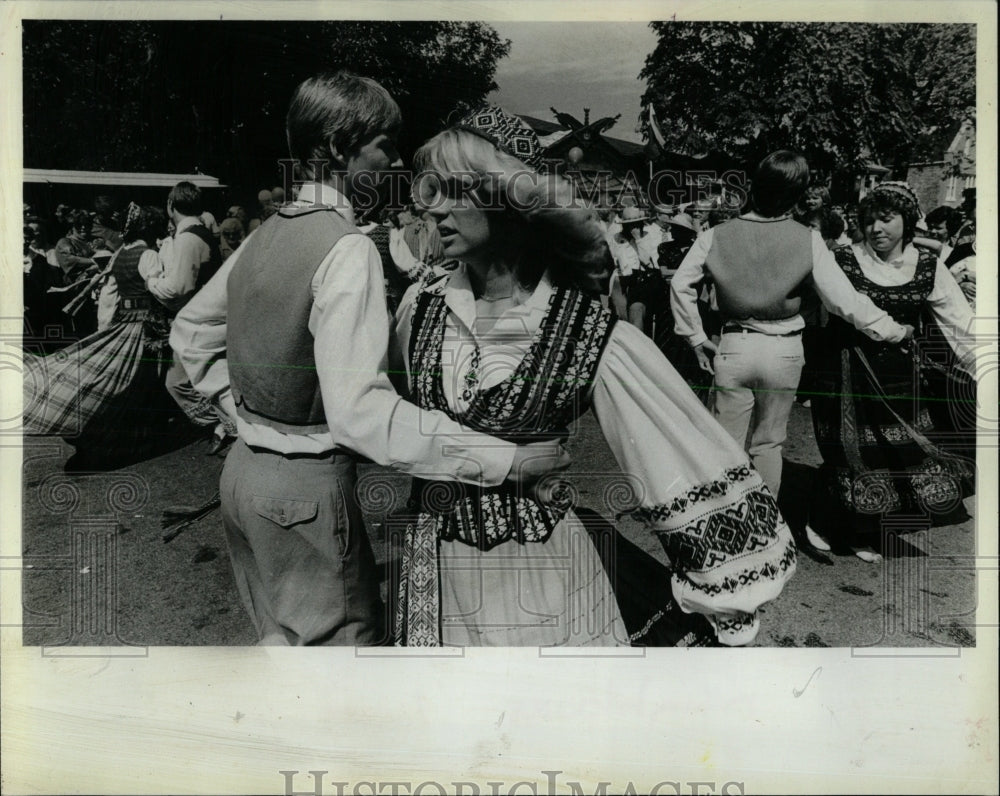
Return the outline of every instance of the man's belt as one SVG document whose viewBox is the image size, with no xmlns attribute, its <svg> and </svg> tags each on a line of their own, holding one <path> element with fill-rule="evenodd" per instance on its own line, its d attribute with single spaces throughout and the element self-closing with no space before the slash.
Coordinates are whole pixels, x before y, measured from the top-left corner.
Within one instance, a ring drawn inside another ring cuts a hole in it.
<svg viewBox="0 0 1000 796">
<path fill-rule="evenodd" d="M 749 333 L 764 334 L 769 336 L 790 337 L 802 335 L 802 328 L 792 331 L 783 333 L 775 333 L 773 334 L 741 325 L 737 323 L 725 323 L 722 328 L 722 333 Z"/>
<path fill-rule="evenodd" d="M 134 310 L 151 309 L 155 304 L 155 299 L 144 297 L 139 297 L 137 298 L 121 298 L 121 305 L 123 309 Z"/>
</svg>

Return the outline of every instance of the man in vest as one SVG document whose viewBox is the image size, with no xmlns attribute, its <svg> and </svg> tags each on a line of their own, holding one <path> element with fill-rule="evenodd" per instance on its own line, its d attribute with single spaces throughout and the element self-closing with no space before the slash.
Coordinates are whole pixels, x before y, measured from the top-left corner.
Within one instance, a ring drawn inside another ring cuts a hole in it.
<svg viewBox="0 0 1000 796">
<path fill-rule="evenodd" d="M 201 217 L 204 211 L 201 189 L 189 181 L 181 181 L 172 188 L 167 198 L 167 214 L 175 229 L 173 236 L 164 241 L 159 252 L 162 270 L 147 277 L 146 284 L 151 293 L 172 312 L 178 312 L 217 270 L 221 262 L 218 244 L 212 233 L 203 223 Z M 200 427 L 213 428 L 213 441 L 209 453 L 219 452 L 233 438 L 234 428 L 212 403 L 194 389 L 181 363 L 176 359 L 166 376 L 166 389 L 191 422 Z"/>
<path fill-rule="evenodd" d="M 912 327 L 900 325 L 866 296 L 856 291 L 817 232 L 793 220 L 789 215 L 809 184 L 809 169 L 804 157 L 789 151 L 776 151 L 764 159 L 755 171 L 750 190 L 751 212 L 701 233 L 671 281 L 671 299 L 676 332 L 693 346 L 701 368 L 714 374 L 712 405 L 714 415 L 739 444 L 747 445 L 752 462 L 776 497 L 779 491 L 782 466 L 781 452 L 788 420 L 803 366 L 801 291 L 810 282 L 829 311 L 844 318 L 872 339 L 898 343 L 913 333 Z M 723 325 L 718 347 L 706 337 L 697 307 L 698 284 L 708 276 L 713 280 Z M 819 547 L 819 536 L 809 540 Z"/>
<path fill-rule="evenodd" d="M 237 586 L 263 644 L 379 644 L 388 639 L 373 552 L 355 495 L 357 456 L 425 478 L 454 480 L 472 484 L 526 483 L 568 462 L 558 444 L 520 446 L 468 431 L 442 413 L 423 411 L 395 394 L 386 371 L 390 330 L 380 258 L 373 242 L 355 227 L 351 198 L 357 185 L 374 180 L 398 161 L 395 139 L 400 123 L 400 109 L 384 88 L 372 80 L 341 72 L 307 79 L 295 90 L 285 122 L 290 154 L 305 180 L 297 199 L 268 218 L 223 265 L 218 274 L 177 316 L 170 342 L 197 389 L 234 414 L 240 437 L 227 457 L 220 484 L 222 511 Z"/>
<path fill-rule="evenodd" d="M 221 261 L 215 236 L 204 224 L 201 217 L 204 212 L 202 192 L 195 184 L 183 180 L 172 188 L 167 198 L 167 216 L 176 228 L 173 237 L 164 241 L 160 253 L 163 270 L 147 278 L 147 287 L 162 303 L 175 312 L 185 305 L 199 288 L 215 273 Z"/>
</svg>

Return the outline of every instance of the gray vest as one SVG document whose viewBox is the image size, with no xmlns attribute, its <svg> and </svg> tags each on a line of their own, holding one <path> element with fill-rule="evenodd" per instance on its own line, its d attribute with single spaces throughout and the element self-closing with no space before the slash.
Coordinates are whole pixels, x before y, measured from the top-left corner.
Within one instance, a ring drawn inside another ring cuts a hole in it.
<svg viewBox="0 0 1000 796">
<path fill-rule="evenodd" d="M 808 283 L 813 267 L 812 230 L 791 219 L 757 221 L 740 218 L 721 224 L 712 230 L 712 243 L 706 259 L 706 266 L 714 281 L 720 311 L 726 319 L 778 320 L 799 314 L 801 303 L 799 296 L 803 283 Z"/>
<path fill-rule="evenodd" d="M 317 269 L 343 235 L 360 232 L 330 206 L 286 207 L 271 217 L 248 240 L 228 278 L 227 357 L 231 386 L 239 415 L 250 422 L 268 426 L 285 433 L 311 434 L 328 431 L 313 351 L 314 339 L 307 326 L 313 302 L 311 283 Z M 350 341 L 332 341 L 332 344 L 348 345 Z"/>
</svg>

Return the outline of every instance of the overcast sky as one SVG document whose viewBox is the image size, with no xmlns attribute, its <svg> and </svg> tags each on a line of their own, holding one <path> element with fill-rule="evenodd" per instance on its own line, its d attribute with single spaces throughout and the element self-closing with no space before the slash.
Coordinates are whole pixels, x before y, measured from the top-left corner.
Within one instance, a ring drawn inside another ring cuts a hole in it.
<svg viewBox="0 0 1000 796">
<path fill-rule="evenodd" d="M 489 98 L 510 111 L 538 117 L 555 122 L 549 106 L 583 120 L 583 107 L 591 107 L 591 120 L 621 113 L 621 119 L 607 134 L 613 137 L 641 142 L 641 136 L 635 132 L 644 82 L 637 79 L 646 57 L 654 48 L 657 39 L 645 22 L 491 22 L 502 38 L 511 39 L 511 50 L 508 57 L 499 63 L 495 78 L 500 89 Z"/>
</svg>

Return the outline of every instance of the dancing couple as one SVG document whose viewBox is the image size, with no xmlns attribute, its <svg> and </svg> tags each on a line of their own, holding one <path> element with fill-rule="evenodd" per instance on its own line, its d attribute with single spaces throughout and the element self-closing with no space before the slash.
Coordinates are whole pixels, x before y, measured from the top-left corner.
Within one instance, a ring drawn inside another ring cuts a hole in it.
<svg viewBox="0 0 1000 796">
<path fill-rule="evenodd" d="M 561 444 L 580 415 L 591 409 L 624 474 L 635 483 L 636 515 L 662 544 L 670 563 L 660 582 L 634 585 L 664 597 L 647 626 L 678 616 L 699 618 L 706 632 L 685 634 L 679 643 L 749 644 L 759 631 L 758 607 L 777 596 L 795 568 L 795 546 L 772 495 L 741 449 L 712 417 L 652 342 L 628 323 L 615 323 L 595 293 L 608 271 L 608 249 L 594 212 L 576 205 L 571 184 L 545 172 L 538 137 L 519 119 L 494 106 L 478 109 L 430 140 L 416 153 L 413 197 L 437 222 L 446 256 L 457 263 L 447 275 L 409 288 L 392 323 L 386 309 L 381 263 L 374 244 L 355 227 L 351 198 L 357 181 L 398 165 L 399 108 L 383 87 L 369 79 L 341 72 L 308 79 L 296 89 L 287 116 L 287 142 L 306 179 L 297 199 L 262 224 L 176 318 L 170 341 L 196 388 L 235 417 L 240 437 L 227 459 L 221 483 L 223 517 L 237 586 L 263 644 L 351 644 L 460 645 L 624 645 L 634 638 L 622 617 L 630 598 L 607 576 L 615 555 L 601 555 L 571 497 L 572 483 L 552 484 L 570 462 Z M 414 515 L 405 530 L 398 591 L 388 612 L 382 605 L 374 556 L 355 494 L 357 460 L 361 457 L 414 476 Z M 387 374 L 405 371 L 399 394 Z"/>
</svg>

